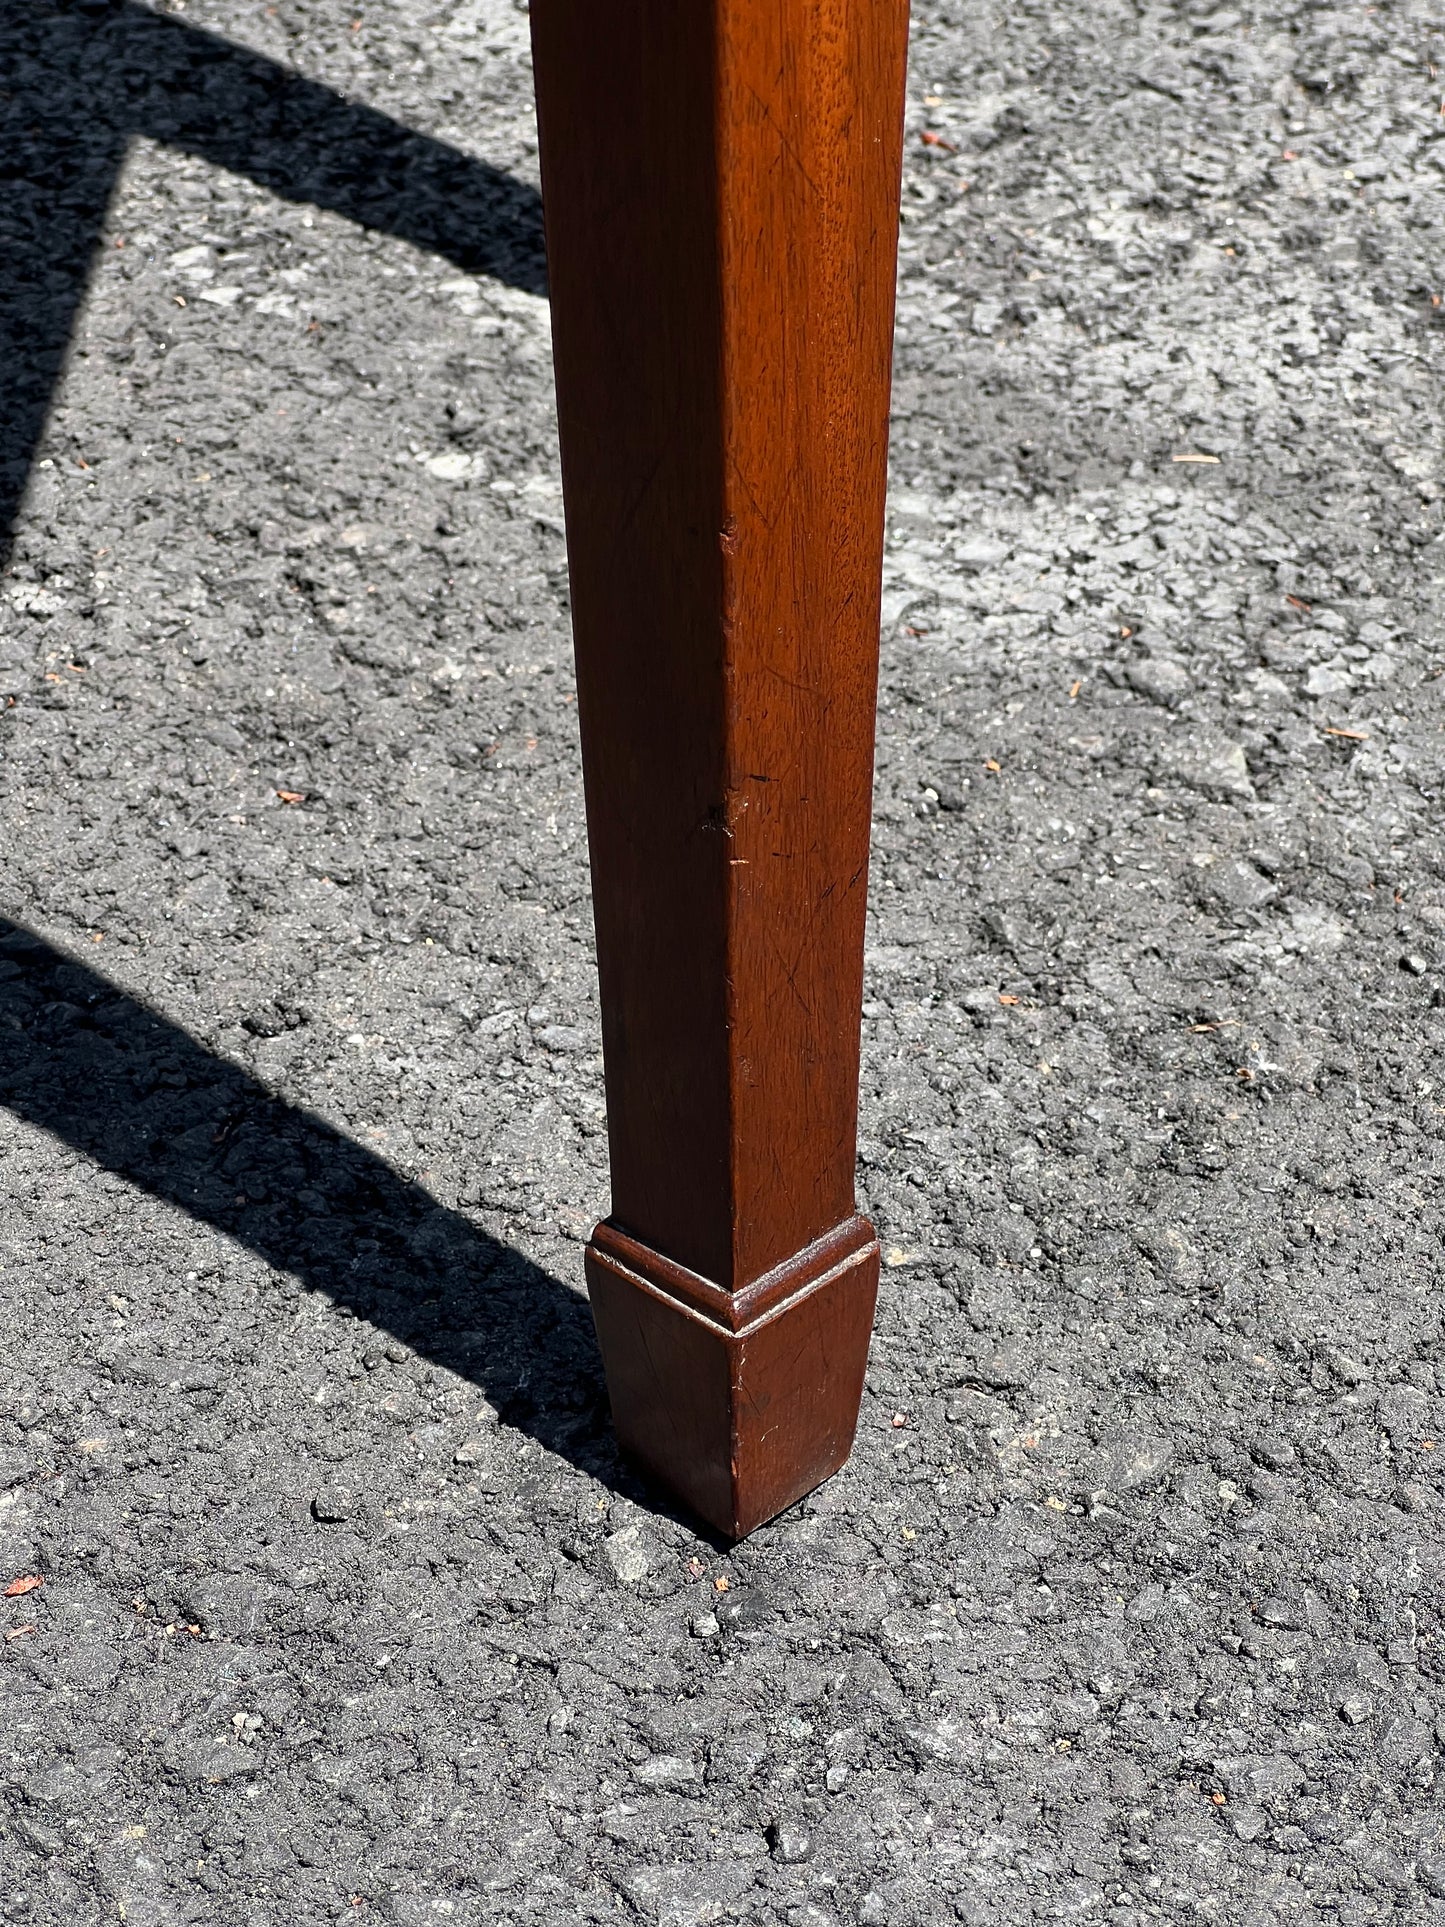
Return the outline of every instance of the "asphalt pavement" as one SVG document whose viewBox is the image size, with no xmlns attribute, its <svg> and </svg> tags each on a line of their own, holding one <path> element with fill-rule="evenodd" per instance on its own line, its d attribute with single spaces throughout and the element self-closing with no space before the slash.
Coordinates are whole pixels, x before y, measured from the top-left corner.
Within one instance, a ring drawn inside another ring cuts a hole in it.
<svg viewBox="0 0 1445 1927">
<path fill-rule="evenodd" d="M 0 2 L 0 509 L 16 526 L 0 589 L 0 1867 L 0 1919 L 51 1924 L 748 1922 L 748 1927 L 1445 1922 L 1441 1187 L 1445 1011 L 1445 22 L 1424 0 L 1368 6 L 921 3 L 910 84 L 858 1184 L 888 1257 L 856 1455 L 835 1481 L 732 1551 L 702 1536 L 618 1461 L 580 1280 L 582 1239 L 607 1206 L 606 1144 L 525 10 L 507 0 Z"/>
</svg>

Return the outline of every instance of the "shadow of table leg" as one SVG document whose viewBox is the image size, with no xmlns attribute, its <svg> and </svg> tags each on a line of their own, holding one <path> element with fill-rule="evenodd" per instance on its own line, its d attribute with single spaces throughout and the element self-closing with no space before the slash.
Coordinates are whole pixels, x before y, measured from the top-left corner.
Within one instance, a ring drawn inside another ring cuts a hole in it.
<svg viewBox="0 0 1445 1927">
<path fill-rule="evenodd" d="M 314 1114 L 278 1099 L 243 1069 L 211 1052 L 179 1026 L 19 925 L 0 920 L 0 1104 L 133 1184 L 402 1338 L 418 1352 L 472 1379 L 507 1420 L 595 1475 L 607 1476 L 612 1458 L 591 1321 L 582 1298 Z"/>
</svg>

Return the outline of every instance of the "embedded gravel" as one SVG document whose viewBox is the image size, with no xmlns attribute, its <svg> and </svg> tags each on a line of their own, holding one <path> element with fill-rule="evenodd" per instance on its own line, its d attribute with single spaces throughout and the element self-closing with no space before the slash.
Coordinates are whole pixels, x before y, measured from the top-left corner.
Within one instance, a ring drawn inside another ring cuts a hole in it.
<svg viewBox="0 0 1445 1927">
<path fill-rule="evenodd" d="M 754 1923 L 1445 1922 L 1441 1145 L 1445 1106 L 1445 541 L 1445 31 L 1427 0 L 1336 6 L 920 1 L 910 94 L 859 1167 L 889 1258 L 855 1459 L 830 1485 L 732 1551 L 696 1534 L 618 1463 L 580 1282 L 581 1239 L 607 1204 L 605 1136 L 524 10 L 503 0 L 138 4 L 0 0 L 1 488 L 17 529 L 0 592 L 0 1294 L 2 1918 L 26 1922 Z"/>
</svg>

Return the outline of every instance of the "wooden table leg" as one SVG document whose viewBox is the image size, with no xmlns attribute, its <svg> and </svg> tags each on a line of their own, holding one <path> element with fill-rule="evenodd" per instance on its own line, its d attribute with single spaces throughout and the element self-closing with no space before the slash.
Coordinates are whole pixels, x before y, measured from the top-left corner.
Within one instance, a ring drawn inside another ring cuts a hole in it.
<svg viewBox="0 0 1445 1927">
<path fill-rule="evenodd" d="M 588 1283 L 619 1436 L 628 1451 L 723 1534 L 739 1538 L 836 1471 L 852 1447 L 877 1287 L 879 1246 L 854 1197 L 857 1080 L 906 33 L 906 0 L 533 0 L 532 19 L 573 611 L 606 1063 L 614 1208 L 587 1248 Z"/>
</svg>

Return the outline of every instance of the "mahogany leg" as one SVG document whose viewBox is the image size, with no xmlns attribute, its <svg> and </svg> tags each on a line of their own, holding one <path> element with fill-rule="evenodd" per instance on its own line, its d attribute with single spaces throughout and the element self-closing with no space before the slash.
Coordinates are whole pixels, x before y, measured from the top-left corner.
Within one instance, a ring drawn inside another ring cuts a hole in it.
<svg viewBox="0 0 1445 1927">
<path fill-rule="evenodd" d="M 602 1007 L 614 1206 L 587 1250 L 589 1291 L 623 1447 L 723 1534 L 739 1538 L 811 1489 L 845 1462 L 856 1424 L 878 1280 L 878 1240 L 854 1198 L 857 1078 L 908 0 L 533 0 L 532 21 L 577 670 Z"/>
</svg>

